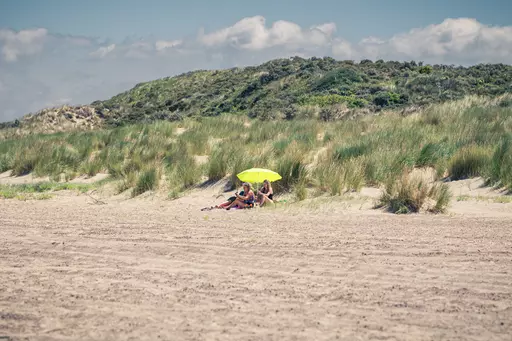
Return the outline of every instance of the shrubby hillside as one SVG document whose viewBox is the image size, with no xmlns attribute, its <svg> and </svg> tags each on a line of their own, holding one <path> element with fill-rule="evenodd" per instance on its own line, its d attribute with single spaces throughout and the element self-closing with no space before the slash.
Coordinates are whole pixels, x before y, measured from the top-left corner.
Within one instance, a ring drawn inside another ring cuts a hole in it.
<svg viewBox="0 0 512 341">
<path fill-rule="evenodd" d="M 425 65 L 415 62 L 376 61 L 364 60 L 358 63 L 350 61 L 337 61 L 331 58 L 317 58 L 305 59 L 297 57 L 286 59 L 277 59 L 258 66 L 214 71 L 198 71 L 138 84 L 134 88 L 106 100 L 94 102 L 84 110 L 80 107 L 68 107 L 42 111 L 15 122 L 5 123 L 0 126 L 43 132 L 47 131 L 91 129 L 101 126 L 113 126 L 162 120 L 180 120 L 186 117 L 216 116 L 225 113 L 244 115 L 265 120 L 271 119 L 318 118 L 329 121 L 349 116 L 362 115 L 388 108 L 401 108 L 409 113 L 428 104 L 460 99 L 468 95 L 483 95 L 492 97 L 512 91 L 512 66 L 501 64 L 483 64 L 470 67 L 460 67 L 444 65 Z"/>
<path fill-rule="evenodd" d="M 102 113 L 106 111 L 107 123 L 115 125 L 127 123 L 165 119 L 174 120 L 192 116 L 214 116 L 224 113 L 242 113 L 252 118 L 269 119 L 289 118 L 317 115 L 328 120 L 350 113 L 350 109 L 367 109 L 359 112 L 377 111 L 383 108 L 412 107 L 462 98 L 468 94 L 494 96 L 512 91 L 512 66 L 500 64 L 479 65 L 466 68 L 443 65 L 426 65 L 414 62 L 391 62 L 365 60 L 358 63 L 347 61 L 337 61 L 331 58 L 316 58 L 306 59 L 297 58 L 273 60 L 259 66 L 216 71 L 199 71 L 139 84 L 132 89 L 108 100 L 91 103 Z"/>
</svg>

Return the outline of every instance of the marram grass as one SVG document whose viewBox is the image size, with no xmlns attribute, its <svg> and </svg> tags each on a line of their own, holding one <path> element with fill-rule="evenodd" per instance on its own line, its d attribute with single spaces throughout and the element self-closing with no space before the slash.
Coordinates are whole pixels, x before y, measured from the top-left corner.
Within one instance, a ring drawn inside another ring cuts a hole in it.
<svg viewBox="0 0 512 341">
<path fill-rule="evenodd" d="M 67 178 L 106 172 L 119 181 L 119 191 L 132 190 L 133 195 L 164 187 L 174 196 L 206 180 L 215 181 L 228 177 L 234 187 L 240 186 L 235 175 L 246 168 L 255 167 L 270 168 L 280 173 L 284 178 L 273 186 L 276 192 L 294 192 L 297 199 L 303 200 L 306 187 L 334 195 L 360 190 L 364 186 L 381 186 L 403 180 L 401 175 L 420 167 L 430 167 L 436 170 L 438 177 L 446 176 L 455 179 L 480 176 L 497 186 L 512 188 L 512 107 L 502 104 L 508 97 L 499 99 L 473 97 L 424 108 L 421 112 L 407 116 L 391 111 L 378 115 L 362 116 L 355 119 L 324 122 L 305 112 L 314 111 L 312 107 L 299 108 L 302 119 L 270 122 L 248 119 L 242 115 L 229 115 L 176 122 L 159 122 L 145 125 L 139 124 L 111 129 L 76 133 L 43 134 L 0 140 L 0 171 L 12 170 L 16 176 L 32 173 L 53 178 L 65 174 Z M 427 189 L 434 200 L 439 200 L 439 211 L 445 206 L 445 188 Z M 401 203 L 398 210 L 414 210 L 413 206 Z M 387 194 L 392 198 L 401 192 L 396 188 Z M 205 163 L 199 163 L 197 158 L 204 158 Z"/>
</svg>

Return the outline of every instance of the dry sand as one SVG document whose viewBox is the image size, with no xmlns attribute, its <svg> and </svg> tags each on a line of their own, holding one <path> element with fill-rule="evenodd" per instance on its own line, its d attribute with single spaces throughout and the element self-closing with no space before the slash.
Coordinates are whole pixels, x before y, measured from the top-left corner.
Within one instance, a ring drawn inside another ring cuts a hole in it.
<svg viewBox="0 0 512 341">
<path fill-rule="evenodd" d="M 215 196 L 217 188 L 195 192 L 177 201 L 164 201 L 151 195 L 142 200 L 103 199 L 106 205 L 94 205 L 89 197 L 66 193 L 46 201 L 0 200 L 0 334 L 18 340 L 396 340 L 512 340 L 512 204 L 454 202 L 450 214 L 397 216 L 369 209 L 370 204 L 357 201 L 305 204 L 300 208 L 200 212 L 201 207 L 223 201 Z"/>
</svg>

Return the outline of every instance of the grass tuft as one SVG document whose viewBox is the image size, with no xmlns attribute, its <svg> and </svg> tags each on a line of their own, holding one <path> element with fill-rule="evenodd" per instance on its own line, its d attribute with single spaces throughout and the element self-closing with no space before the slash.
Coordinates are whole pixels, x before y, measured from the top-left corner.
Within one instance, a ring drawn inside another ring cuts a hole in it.
<svg viewBox="0 0 512 341">
<path fill-rule="evenodd" d="M 471 146 L 462 149 L 457 152 L 450 161 L 449 173 L 452 180 L 456 180 L 465 179 L 473 177 L 484 176 L 486 172 L 486 168 L 488 167 L 490 160 L 489 151 L 478 146 Z"/>
<path fill-rule="evenodd" d="M 134 190 L 133 188 L 132 196 L 134 197 L 146 192 L 154 190 L 158 187 L 159 175 L 156 168 L 151 168 L 145 171 L 140 174 L 138 178 Z"/>
<path fill-rule="evenodd" d="M 436 213 L 444 212 L 449 204 L 451 198 L 451 194 L 446 184 L 430 184 L 418 177 L 412 177 L 405 173 L 399 180 L 389 181 L 386 186 L 385 190 L 379 200 L 377 207 L 385 207 L 390 213 L 401 214 L 416 213 L 423 209 Z"/>
</svg>

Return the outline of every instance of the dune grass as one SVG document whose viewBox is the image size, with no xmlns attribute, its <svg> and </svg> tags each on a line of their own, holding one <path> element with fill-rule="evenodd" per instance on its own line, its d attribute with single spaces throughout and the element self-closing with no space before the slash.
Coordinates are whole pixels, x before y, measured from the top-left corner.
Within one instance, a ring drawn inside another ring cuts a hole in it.
<svg viewBox="0 0 512 341">
<path fill-rule="evenodd" d="M 424 210 L 436 213 L 444 213 L 451 199 L 451 194 L 447 185 L 443 183 L 430 183 L 418 177 L 414 177 L 404 174 L 399 180 L 393 181 L 390 180 L 386 186 L 385 191 L 379 199 L 377 207 L 384 207 L 390 212 L 399 214 L 416 213 Z"/>
<path fill-rule="evenodd" d="M 458 101 L 427 107 L 412 115 L 404 116 L 397 112 L 388 111 L 375 115 L 329 122 L 323 122 L 305 115 L 303 119 L 274 122 L 251 120 L 239 115 L 224 115 L 196 120 L 133 125 L 107 130 L 30 136 L 0 141 L 0 171 L 13 170 L 15 176 L 32 173 L 53 178 L 65 173 L 67 180 L 80 175 L 92 176 L 100 172 L 108 172 L 112 178 L 119 180 L 119 192 L 130 189 L 134 195 L 164 187 L 172 197 L 206 180 L 216 181 L 228 176 L 233 187 L 241 185 L 235 175 L 248 167 L 270 168 L 280 173 L 284 178 L 273 186 L 277 193 L 293 192 L 298 200 L 303 200 L 308 193 L 307 188 L 332 195 L 341 195 L 347 192 L 358 191 L 364 186 L 388 186 L 390 199 L 401 195 L 418 184 L 403 183 L 403 188 L 396 187 L 403 179 L 403 174 L 419 167 L 433 167 L 440 178 L 447 176 L 456 179 L 482 176 L 494 185 L 512 189 L 512 107 L 500 105 L 511 96 L 492 99 L 472 96 Z M 414 211 L 424 196 L 439 202 L 439 210 L 446 206 L 443 202 L 447 196 L 443 186 L 435 189 L 428 187 L 413 195 L 413 203 L 398 203 L 399 211 Z M 206 164 L 197 164 L 197 156 L 208 156 Z"/>
</svg>

